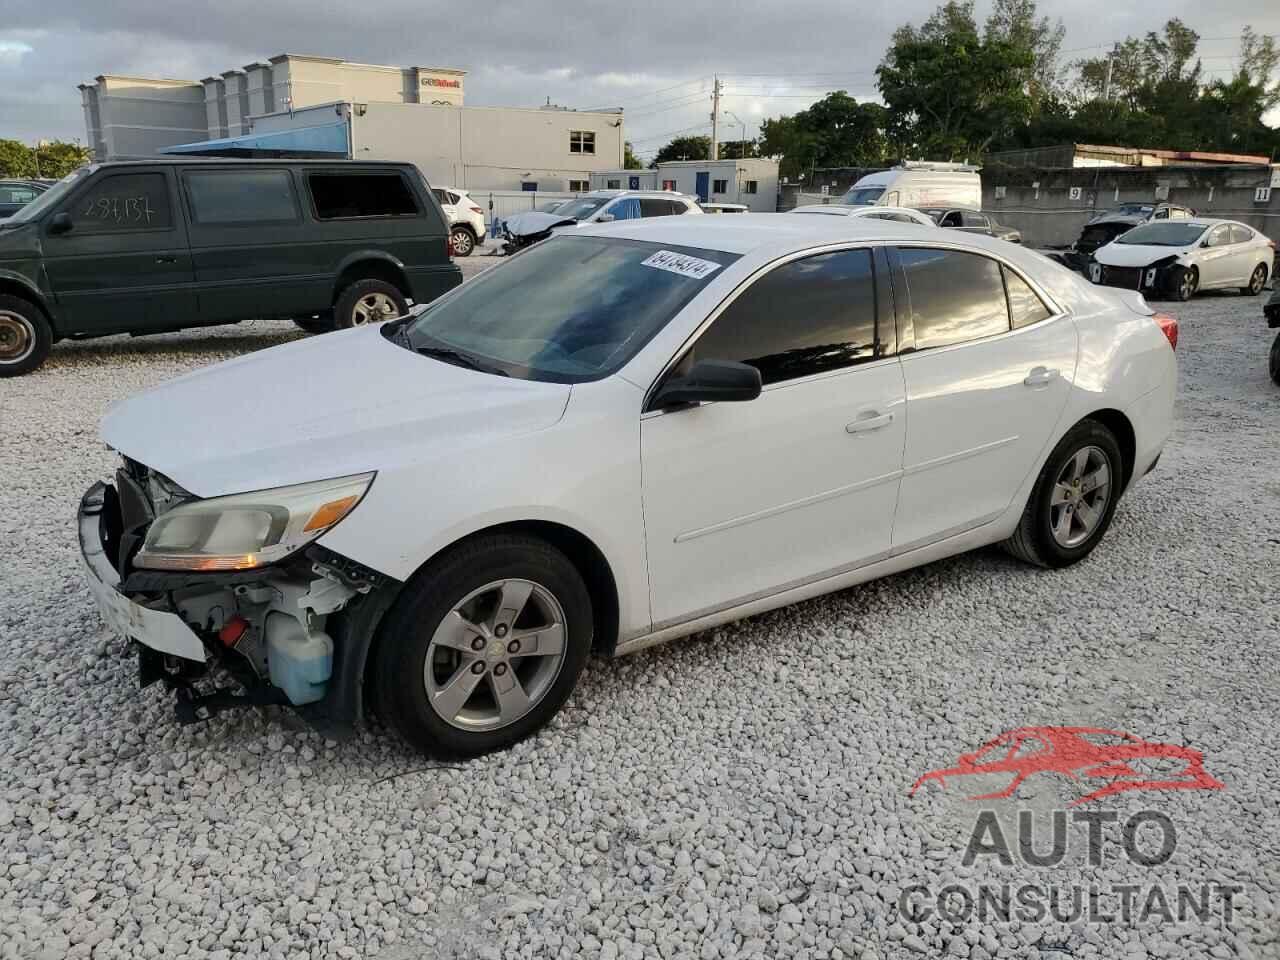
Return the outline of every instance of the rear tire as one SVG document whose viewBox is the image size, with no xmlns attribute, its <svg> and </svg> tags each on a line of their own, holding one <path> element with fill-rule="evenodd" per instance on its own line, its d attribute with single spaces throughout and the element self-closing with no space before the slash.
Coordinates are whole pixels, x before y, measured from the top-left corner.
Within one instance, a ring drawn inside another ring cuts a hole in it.
<svg viewBox="0 0 1280 960">
<path fill-rule="evenodd" d="M 471 230 L 463 226 L 456 226 L 451 231 L 451 243 L 454 257 L 467 257 L 473 252 L 476 245 L 476 239 Z"/>
<path fill-rule="evenodd" d="M 408 583 L 383 624 L 374 666 L 374 700 L 378 715 L 419 751 L 437 756 L 470 757 L 506 747 L 539 730 L 558 711 L 572 691 L 591 649 L 593 626 L 591 599 L 583 580 L 568 558 L 544 541 L 524 535 L 496 534 L 465 542 L 429 564 Z"/>
<path fill-rule="evenodd" d="M 1001 544 L 1009 553 L 1029 563 L 1054 568 L 1069 566 L 1086 557 L 1099 543 L 1110 524 L 1122 486 L 1123 462 L 1117 440 L 1108 428 L 1095 420 L 1084 420 L 1071 429 L 1057 444 L 1036 481 L 1014 535 Z"/>
<path fill-rule="evenodd" d="M 1276 338 L 1273 342 L 1270 352 L 1269 369 L 1270 376 L 1275 384 L 1280 385 L 1280 333 L 1278 333 Z"/>
<path fill-rule="evenodd" d="M 53 340 L 51 327 L 39 307 L 27 300 L 12 295 L 0 295 L 0 378 L 18 376 L 31 372 L 40 366 L 48 356 Z"/>
<path fill-rule="evenodd" d="M 363 279 L 350 284 L 340 294 L 334 307 L 334 325 L 338 330 L 378 323 L 406 315 L 408 311 L 407 301 L 399 289 L 387 281 L 376 279 Z"/>
<path fill-rule="evenodd" d="M 1265 288 L 1268 272 L 1266 264 L 1258 264 L 1251 275 L 1249 285 L 1240 289 L 1243 295 L 1256 296 L 1261 294 Z"/>
</svg>

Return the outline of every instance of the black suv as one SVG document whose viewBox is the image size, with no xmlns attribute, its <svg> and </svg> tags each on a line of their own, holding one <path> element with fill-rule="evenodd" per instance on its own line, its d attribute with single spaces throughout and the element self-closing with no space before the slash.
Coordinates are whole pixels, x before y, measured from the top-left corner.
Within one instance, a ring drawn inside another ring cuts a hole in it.
<svg viewBox="0 0 1280 960">
<path fill-rule="evenodd" d="M 427 302 L 461 283 L 461 271 L 449 258 L 447 221 L 419 171 L 411 164 L 264 160 L 161 160 L 94 164 L 74 172 L 0 224 L 0 377 L 22 374 L 39 367 L 57 339 L 155 333 L 267 317 L 288 317 L 310 332 L 359 325 L 405 314 L 409 300 Z"/>
</svg>

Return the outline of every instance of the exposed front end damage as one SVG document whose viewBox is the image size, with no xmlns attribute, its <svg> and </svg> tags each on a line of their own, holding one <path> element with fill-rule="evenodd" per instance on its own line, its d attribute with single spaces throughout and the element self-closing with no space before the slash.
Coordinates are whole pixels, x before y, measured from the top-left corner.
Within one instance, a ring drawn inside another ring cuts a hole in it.
<svg viewBox="0 0 1280 960">
<path fill-rule="evenodd" d="M 359 697 L 343 687 L 355 681 L 333 634 L 352 644 L 351 628 L 339 622 L 362 605 L 386 606 L 372 597 L 399 585 L 313 542 L 278 561 L 247 570 L 147 570 L 135 562 L 152 524 L 174 507 L 201 502 L 162 475 L 126 458 L 113 483 L 97 483 L 83 496 L 78 513 L 79 536 L 87 583 L 107 624 L 136 648 L 142 687 L 159 680 L 175 691 L 177 715 L 182 722 L 197 722 L 234 707 L 273 704 L 291 705 L 324 729 L 342 733 L 358 718 Z M 363 623 L 371 631 L 375 621 Z"/>
<path fill-rule="evenodd" d="M 1088 279 L 1097 284 L 1131 290 L 1160 297 L 1173 297 L 1177 292 L 1186 268 L 1179 256 L 1170 256 L 1142 266 L 1120 266 L 1104 264 L 1096 261 L 1089 265 Z"/>
</svg>

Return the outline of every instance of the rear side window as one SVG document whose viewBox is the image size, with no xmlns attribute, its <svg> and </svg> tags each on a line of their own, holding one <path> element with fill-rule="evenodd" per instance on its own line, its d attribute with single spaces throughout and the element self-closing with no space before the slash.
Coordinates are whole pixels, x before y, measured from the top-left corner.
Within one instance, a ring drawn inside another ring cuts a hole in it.
<svg viewBox="0 0 1280 960">
<path fill-rule="evenodd" d="M 988 227 L 988 222 L 986 217 L 980 213 L 965 211 L 961 214 L 964 227 L 973 227 L 984 228 Z"/>
<path fill-rule="evenodd" d="M 928 248 L 900 248 L 899 256 L 906 279 L 917 350 L 951 345 L 1006 332 L 1011 329 L 1000 265 L 995 261 L 972 253 Z"/>
<path fill-rule="evenodd" d="M 409 187 L 398 172 L 365 174 L 315 173 L 307 177 L 317 219 L 324 220 L 351 218 L 417 216 L 418 209 Z M 450 203 L 458 202 L 451 194 L 447 194 Z"/>
<path fill-rule="evenodd" d="M 297 205 L 291 176 L 287 170 L 247 170 L 243 171 L 195 172 L 186 174 L 184 179 L 194 218 L 199 224 L 215 224 L 295 222 L 298 218 Z"/>
<path fill-rule="evenodd" d="M 642 217 L 651 217 L 683 214 L 685 210 L 684 204 L 661 198 L 640 198 Z"/>
<path fill-rule="evenodd" d="M 1253 234 L 1250 229 L 1242 225 L 1232 224 L 1230 227 L 1231 239 L 1233 243 L 1245 243 L 1250 242 L 1253 238 Z"/>
<path fill-rule="evenodd" d="M 86 192 L 62 209 L 70 213 L 77 233 L 110 233 L 154 229 L 168 229 L 172 227 L 172 214 L 166 177 L 161 173 L 140 173 L 107 176 L 94 183 Z"/>
<path fill-rule="evenodd" d="M 1017 329 L 1044 320 L 1050 316 L 1051 312 L 1039 297 L 1020 276 L 1002 265 L 1001 269 L 1004 277 L 1012 328 Z"/>
<path fill-rule="evenodd" d="M 701 336 L 693 347 L 693 360 L 714 359 L 747 363 L 759 369 L 764 385 L 837 369 L 876 359 L 876 292 L 871 252 L 866 249 L 828 253 L 797 260 L 772 270 L 739 295 Z"/>
</svg>

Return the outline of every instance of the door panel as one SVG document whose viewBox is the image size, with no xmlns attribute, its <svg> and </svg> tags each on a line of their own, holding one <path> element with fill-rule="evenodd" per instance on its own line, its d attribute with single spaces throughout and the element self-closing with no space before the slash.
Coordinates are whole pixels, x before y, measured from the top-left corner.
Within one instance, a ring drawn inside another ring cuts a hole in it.
<svg viewBox="0 0 1280 960">
<path fill-rule="evenodd" d="M 1199 287 L 1203 289 L 1225 285 L 1233 280 L 1233 255 L 1235 251 L 1230 241 L 1229 227 L 1223 223 L 1207 232 L 1205 239 L 1211 244 L 1205 248 L 1198 248 L 1193 258 L 1199 272 Z"/>
<path fill-rule="evenodd" d="M 803 380 L 774 384 L 752 402 L 710 404 L 648 417 L 641 424 L 645 519 L 655 628 L 888 555 L 905 437 L 902 372 L 896 358 Z"/>
<path fill-rule="evenodd" d="M 90 179 L 57 210 L 71 215 L 72 229 L 64 234 L 49 234 L 46 220 L 42 241 L 46 271 L 59 308 L 59 333 L 91 335 L 176 328 L 199 323 L 191 257 L 171 170 L 161 168 L 125 173 L 109 173 Z"/>
<path fill-rule="evenodd" d="M 992 338 L 902 357 L 906 388 L 908 428 L 901 495 L 893 537 L 894 552 L 902 552 L 991 520 L 1008 508 L 1027 475 L 1038 466 L 1069 397 L 1076 361 L 1077 333 L 1070 317 L 1058 317 Z"/>
</svg>

